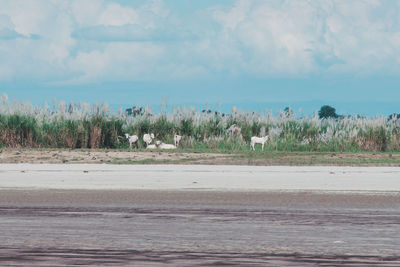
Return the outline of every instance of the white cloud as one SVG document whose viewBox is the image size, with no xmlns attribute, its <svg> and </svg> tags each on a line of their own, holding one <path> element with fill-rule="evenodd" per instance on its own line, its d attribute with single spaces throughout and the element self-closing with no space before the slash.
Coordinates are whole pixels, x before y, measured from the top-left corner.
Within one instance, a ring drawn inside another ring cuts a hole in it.
<svg viewBox="0 0 400 267">
<path fill-rule="evenodd" d="M 126 80 L 153 80 L 188 79 L 221 74 L 266 77 L 307 75 L 324 73 L 329 74 L 349 73 L 359 75 L 367 75 L 373 73 L 389 73 L 396 75 L 400 73 L 398 48 L 400 44 L 400 4 L 377 1 L 342 1 L 338 0 L 304 1 L 297 0 L 283 1 L 273 1 L 245 0 L 233 2 L 232 6 L 214 6 L 192 14 L 180 14 L 159 0 L 135 7 L 104 0 L 79 0 L 71 1 L 49 0 L 3 0 L 0 4 L 0 80 L 24 77 L 60 82 L 71 82 L 78 83 Z"/>
<path fill-rule="evenodd" d="M 381 71 L 386 63 L 388 69 L 393 69 L 394 63 L 400 56 L 393 41 L 395 35 L 389 22 L 381 17 L 391 10 L 376 11 L 376 7 L 380 7 L 380 2 L 374 1 L 304 1 L 293 0 L 289 1 L 252 1 L 238 1 L 236 5 L 230 9 L 224 11 L 218 10 L 214 11 L 214 17 L 221 25 L 224 32 L 223 42 L 217 38 L 214 45 L 230 43 L 231 49 L 253 54 L 241 63 L 245 70 L 267 75 L 277 75 L 313 73 L 318 72 L 349 73 L 370 73 Z M 320 56 L 330 59 L 321 65 Z M 399 17 L 399 9 L 395 15 Z M 383 12 L 379 16 L 375 12 Z M 400 32 L 397 24 L 397 32 Z M 373 18 L 377 15 L 378 19 Z"/>
<path fill-rule="evenodd" d="M 100 0 L 75 0 L 71 2 L 71 13 L 74 19 L 78 25 L 78 27 L 86 27 L 98 24 L 99 15 L 104 11 L 105 5 L 104 1 Z"/>
<path fill-rule="evenodd" d="M 116 26 L 120 26 L 128 24 L 134 24 L 138 22 L 138 16 L 136 12 L 136 11 L 131 8 L 123 7 L 118 4 L 115 4 L 111 3 L 113 4 L 108 4 L 105 9 L 99 16 L 99 18 L 98 23 L 104 25 Z"/>
<path fill-rule="evenodd" d="M 148 80 L 152 79 L 152 75 L 157 75 L 158 65 L 158 59 L 164 52 L 161 47 L 147 43 L 112 43 L 107 45 L 103 51 L 80 52 L 77 56 L 71 59 L 68 63 L 69 68 L 78 74 L 75 78 L 67 82 L 79 83 L 82 82 L 95 82 L 99 80 L 107 81 L 120 80 Z M 151 72 L 148 70 L 150 69 L 154 70 Z"/>
<path fill-rule="evenodd" d="M 220 22 L 223 27 L 224 28 L 230 30 L 235 30 L 239 23 L 243 22 L 247 17 L 248 19 L 248 13 L 251 6 L 251 2 L 249 1 L 245 1 L 241 0 L 236 2 L 231 9 L 227 12 L 223 10 L 215 9 L 214 15 L 214 19 Z"/>
</svg>

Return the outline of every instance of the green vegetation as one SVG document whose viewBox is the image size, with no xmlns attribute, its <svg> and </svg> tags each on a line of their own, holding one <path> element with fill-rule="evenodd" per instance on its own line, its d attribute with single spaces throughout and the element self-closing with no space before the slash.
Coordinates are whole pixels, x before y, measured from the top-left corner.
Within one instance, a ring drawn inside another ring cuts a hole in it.
<svg viewBox="0 0 400 267">
<path fill-rule="evenodd" d="M 319 118 L 323 119 L 324 118 L 336 118 L 340 117 L 336 114 L 336 109 L 328 105 L 325 105 L 321 107 L 319 113 L 318 111 Z"/>
<path fill-rule="evenodd" d="M 400 119 L 400 113 L 394 113 L 388 116 L 388 120 L 393 120 Z"/>
<path fill-rule="evenodd" d="M 266 146 L 266 151 L 333 152 L 386 151 L 400 151 L 400 120 L 399 116 L 366 118 L 357 116 L 351 117 L 338 116 L 334 108 L 328 106 L 322 107 L 318 116 L 298 118 L 289 107 L 275 117 L 268 111 L 262 114 L 241 112 L 233 108 L 231 114 L 223 114 L 217 111 L 201 112 L 191 108 L 176 108 L 171 112 L 163 112 L 157 115 L 145 108 L 138 111 L 111 113 L 105 104 L 91 106 L 87 104 L 71 104 L 67 106 L 64 102 L 54 103 L 52 107 L 37 108 L 29 104 L 16 102 L 11 105 L 4 95 L 0 100 L 0 146 L 15 148 L 27 147 L 32 148 L 65 148 L 72 149 L 77 148 L 86 149 L 103 148 L 124 149 L 128 148 L 128 144 L 122 136 L 126 133 L 139 135 L 140 140 L 144 133 L 153 132 L 158 140 L 168 143 L 173 143 L 173 134 L 179 134 L 184 136 L 181 145 L 181 150 L 200 151 L 232 152 L 249 151 L 249 141 L 252 136 L 270 135 L 270 139 Z M 233 124 L 241 131 L 230 131 Z M 145 147 L 142 142 L 141 148 Z"/>
</svg>

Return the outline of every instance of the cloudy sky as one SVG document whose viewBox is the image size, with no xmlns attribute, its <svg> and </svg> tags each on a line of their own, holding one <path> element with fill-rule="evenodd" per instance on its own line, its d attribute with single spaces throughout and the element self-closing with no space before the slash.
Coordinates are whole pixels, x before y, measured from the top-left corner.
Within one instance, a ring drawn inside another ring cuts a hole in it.
<svg viewBox="0 0 400 267">
<path fill-rule="evenodd" d="M 400 111 L 400 1 L 350 0 L 300 0 L 242 0 L 158 0 L 154 1 L 132 0 L 119 1 L 91 0 L 60 1 L 56 0 L 0 0 L 0 93 L 7 93 L 9 98 L 42 104 L 53 99 L 78 102 L 106 101 L 114 106 L 145 105 L 157 106 L 167 100 L 170 105 L 205 105 L 227 109 L 233 105 L 246 109 L 262 110 L 266 107 L 277 110 L 289 106 L 308 114 L 323 104 L 332 104 L 340 113 L 387 114 Z"/>
</svg>

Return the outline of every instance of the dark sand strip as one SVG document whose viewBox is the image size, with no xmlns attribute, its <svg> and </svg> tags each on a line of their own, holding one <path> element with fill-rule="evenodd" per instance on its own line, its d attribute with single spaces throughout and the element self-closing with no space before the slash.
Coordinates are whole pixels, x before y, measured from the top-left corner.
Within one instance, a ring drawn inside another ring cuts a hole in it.
<svg viewBox="0 0 400 267">
<path fill-rule="evenodd" d="M 71 266 L 75 265 L 110 266 L 211 266 L 222 264 L 241 266 L 339 266 L 400 266 L 399 236 L 400 228 L 400 197 L 398 193 L 357 194 L 341 192 L 228 192 L 206 191 L 116 190 L 0 190 L 0 231 L 1 235 L 0 266 Z"/>
</svg>

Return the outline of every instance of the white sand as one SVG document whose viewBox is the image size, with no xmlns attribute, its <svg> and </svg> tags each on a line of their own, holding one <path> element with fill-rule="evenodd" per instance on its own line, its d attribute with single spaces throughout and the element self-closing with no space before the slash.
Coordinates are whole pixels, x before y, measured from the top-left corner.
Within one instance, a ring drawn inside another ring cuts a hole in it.
<svg viewBox="0 0 400 267">
<path fill-rule="evenodd" d="M 244 166 L 198 165 L 117 165 L 95 164 L 0 164 L 0 189 L 8 189 L 12 188 L 25 189 L 41 188 L 46 189 L 137 189 L 160 190 L 236 190 L 240 191 L 297 190 L 318 190 L 329 191 L 333 190 L 346 191 L 400 191 L 400 167 L 347 167 L 325 166 L 299 166 L 295 167 L 281 166 Z"/>
</svg>

